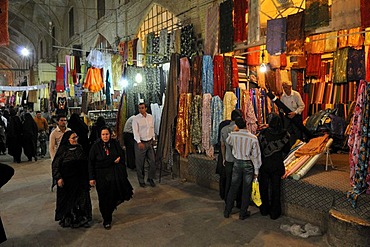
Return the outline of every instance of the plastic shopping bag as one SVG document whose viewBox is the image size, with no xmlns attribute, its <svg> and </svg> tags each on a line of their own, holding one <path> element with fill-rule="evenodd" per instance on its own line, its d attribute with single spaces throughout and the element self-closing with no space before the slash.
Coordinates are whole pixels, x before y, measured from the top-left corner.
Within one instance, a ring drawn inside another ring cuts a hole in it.
<svg viewBox="0 0 370 247">
<path fill-rule="evenodd" d="M 259 187 L 259 183 L 257 179 L 258 178 L 255 178 L 252 183 L 252 189 L 251 198 L 253 202 L 254 202 L 256 206 L 260 206 L 262 203 L 260 195 Z"/>
</svg>

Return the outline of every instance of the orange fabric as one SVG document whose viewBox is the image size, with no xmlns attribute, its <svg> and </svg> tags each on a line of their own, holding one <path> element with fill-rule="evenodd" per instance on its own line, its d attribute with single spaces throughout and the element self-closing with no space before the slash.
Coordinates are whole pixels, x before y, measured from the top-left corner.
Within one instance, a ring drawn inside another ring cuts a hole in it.
<svg viewBox="0 0 370 247">
<path fill-rule="evenodd" d="M 329 135 L 328 134 L 324 134 L 326 135 L 318 137 L 312 139 L 306 144 L 304 145 L 295 152 L 295 156 L 299 157 L 301 156 L 308 155 L 312 156 L 320 153 L 324 151 L 326 145 L 329 139 Z"/>
<path fill-rule="evenodd" d="M 360 32 L 363 30 L 359 27 L 357 28 L 353 28 L 349 30 L 348 42 L 348 46 L 352 47 L 356 49 L 362 49 L 362 45 L 364 44 L 364 36 Z"/>
<path fill-rule="evenodd" d="M 91 92 L 99 92 L 104 86 L 103 80 L 101 72 L 101 70 L 102 69 L 90 67 L 88 71 L 86 77 L 83 87 L 88 89 Z"/>
<path fill-rule="evenodd" d="M 338 33 L 338 46 L 339 50 L 341 48 L 347 47 L 348 41 L 348 30 L 339 30 Z"/>
<path fill-rule="evenodd" d="M 324 53 L 325 45 L 325 34 L 319 34 L 311 37 L 312 41 L 311 48 L 311 53 L 316 54 L 320 54 Z"/>
<path fill-rule="evenodd" d="M 257 47 L 249 48 L 247 50 L 248 54 L 247 55 L 247 65 L 252 66 L 259 66 L 260 64 L 260 48 L 258 45 Z"/>
</svg>

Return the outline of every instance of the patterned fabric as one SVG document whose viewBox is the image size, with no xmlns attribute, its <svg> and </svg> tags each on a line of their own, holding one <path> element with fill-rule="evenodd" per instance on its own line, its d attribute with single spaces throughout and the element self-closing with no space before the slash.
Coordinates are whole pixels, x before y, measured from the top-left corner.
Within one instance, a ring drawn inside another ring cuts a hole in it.
<svg viewBox="0 0 370 247">
<path fill-rule="evenodd" d="M 202 140 L 202 96 L 198 95 L 194 96 L 193 101 L 191 108 L 191 133 L 190 131 L 191 136 L 192 144 L 199 148 L 199 150 L 201 150 Z"/>
<path fill-rule="evenodd" d="M 155 35 L 154 32 L 150 32 L 152 33 L 148 33 L 145 38 L 145 54 L 146 52 L 145 60 L 145 64 L 149 66 L 153 64 L 153 55 L 152 57 L 153 51 L 153 40 Z"/>
<path fill-rule="evenodd" d="M 303 54 L 304 40 L 305 35 L 304 34 L 304 11 L 291 15 L 288 15 L 287 20 L 286 28 L 287 34 L 287 40 L 286 47 L 288 56 L 289 55 L 301 55 Z"/>
<path fill-rule="evenodd" d="M 237 102 L 237 98 L 235 94 L 234 93 L 229 91 L 230 92 L 226 92 L 223 101 L 224 105 L 224 109 L 223 114 L 225 120 L 230 120 L 231 118 L 231 114 L 232 112 L 235 108 Z"/>
<path fill-rule="evenodd" d="M 357 203 L 358 196 L 362 193 L 369 189 L 370 192 L 370 183 L 369 168 L 370 154 L 369 156 L 370 148 L 370 141 L 368 137 L 370 130 L 370 85 L 366 85 L 366 90 L 364 99 L 363 103 L 364 107 L 363 108 L 361 125 L 362 125 L 361 141 L 358 154 L 358 162 L 355 166 L 355 171 L 353 179 L 354 185 L 353 189 L 347 193 L 347 197 L 351 203 L 353 207 L 356 207 Z"/>
<path fill-rule="evenodd" d="M 144 100 L 148 103 L 155 103 L 162 104 L 162 96 L 160 90 L 160 71 L 157 67 L 153 68 L 147 68 L 147 66 L 144 70 L 145 79 L 147 91 L 147 98 Z"/>
<path fill-rule="evenodd" d="M 214 70 L 214 96 L 220 96 L 221 99 L 223 99 L 226 88 L 225 78 L 224 65 L 224 57 L 220 55 L 216 55 L 213 60 Z"/>
<path fill-rule="evenodd" d="M 350 150 L 349 154 L 350 174 L 350 179 L 352 185 L 354 183 L 355 167 L 358 163 L 360 146 L 362 133 L 362 114 L 364 107 L 364 103 L 366 95 L 366 82 L 361 80 L 358 90 L 356 103 L 351 124 L 351 128 L 348 141 L 348 145 Z"/>
<path fill-rule="evenodd" d="M 319 34 L 310 37 L 312 41 L 311 43 L 310 41 L 311 47 L 310 53 L 316 54 L 320 54 L 324 53 L 325 45 L 325 34 Z"/>
<path fill-rule="evenodd" d="M 123 70 L 123 64 L 122 57 L 119 55 L 112 55 L 111 61 L 112 67 L 112 79 L 113 89 L 116 90 L 121 90 L 121 86 L 120 88 L 119 82 L 122 76 Z"/>
<path fill-rule="evenodd" d="M 188 87 L 190 79 L 190 66 L 189 61 L 187 57 L 184 57 L 180 59 L 180 68 L 179 83 L 178 88 L 179 86 L 179 92 L 180 94 L 189 92 L 188 89 Z"/>
<path fill-rule="evenodd" d="M 255 112 L 253 107 L 252 102 L 250 98 L 250 95 L 248 90 L 243 90 L 243 98 L 242 96 L 243 101 L 242 106 L 243 116 L 245 116 L 245 118 L 247 126 L 246 125 L 247 130 L 251 132 L 252 134 L 256 134 L 257 130 L 257 120 Z"/>
<path fill-rule="evenodd" d="M 144 68 L 128 66 L 126 70 L 126 78 L 128 82 L 128 84 L 126 88 L 127 102 L 128 102 L 127 107 L 127 116 L 137 115 L 137 107 L 139 103 L 139 99 L 143 99 L 146 103 L 148 100 L 148 91 L 147 87 L 146 76 L 142 76 L 143 80 L 140 84 L 136 82 L 136 78 L 137 74 L 145 75 Z"/>
<path fill-rule="evenodd" d="M 347 68 L 348 52 L 348 48 L 344 48 L 339 50 L 334 53 L 334 63 L 333 67 L 334 79 L 334 83 L 340 83 L 347 82 Z"/>
<path fill-rule="evenodd" d="M 212 145 L 216 145 L 218 142 L 218 129 L 219 125 L 223 120 L 223 103 L 219 96 L 215 96 L 212 98 L 211 105 L 211 109 L 212 123 L 210 140 L 210 144 Z"/>
<path fill-rule="evenodd" d="M 202 147 L 205 152 L 207 156 L 213 158 L 214 156 L 214 149 L 212 145 L 210 143 L 210 135 L 212 126 L 211 119 L 211 105 L 212 95 L 210 94 L 205 94 L 203 95 L 202 108 Z"/>
<path fill-rule="evenodd" d="M 195 95 L 198 95 L 202 94 L 202 63 L 203 61 L 201 56 L 194 56 L 192 57 L 191 76 L 189 92 L 192 92 L 194 96 Z"/>
<path fill-rule="evenodd" d="M 212 56 L 218 54 L 218 50 L 219 24 L 219 5 L 217 4 L 213 4 L 207 11 L 206 19 L 205 24 L 206 22 L 205 31 L 205 53 L 206 55 L 210 55 Z"/>
<path fill-rule="evenodd" d="M 188 94 L 182 94 L 180 95 L 177 118 L 176 132 L 175 147 L 181 157 L 187 157 L 191 150 L 191 146 L 190 123 L 190 117 L 191 101 L 192 97 L 191 93 L 186 93 Z"/>
<path fill-rule="evenodd" d="M 358 50 L 357 50 L 353 48 L 349 48 L 348 52 L 347 69 L 347 80 L 350 81 L 357 81 L 365 79 L 366 72 L 365 69 L 365 54 L 364 49 Z"/>
<path fill-rule="evenodd" d="M 213 75 L 214 77 L 213 68 L 213 62 L 212 57 L 208 55 L 204 55 L 203 57 L 203 61 L 202 66 L 203 64 L 202 75 L 202 90 L 203 94 L 205 93 L 209 93 L 212 95 L 213 95 L 214 85 L 214 80 Z"/>
<path fill-rule="evenodd" d="M 307 66 L 306 75 L 309 76 L 314 76 L 318 77 L 319 75 L 321 63 L 321 55 L 317 54 L 308 54 L 307 62 Z"/>
<path fill-rule="evenodd" d="M 277 19 L 272 19 L 267 21 L 267 29 L 266 44 L 266 48 L 269 54 L 272 55 L 279 54 L 285 52 L 286 48 L 286 18 L 281 18 Z"/>
<path fill-rule="evenodd" d="M 195 52 L 195 46 L 196 48 L 195 39 L 194 28 L 192 24 L 189 24 L 181 29 L 181 57 L 188 57 L 190 58 Z"/>
<path fill-rule="evenodd" d="M 233 36 L 234 32 L 233 23 L 233 1 L 231 0 L 226 0 L 220 4 L 220 15 L 219 13 L 220 19 L 220 37 L 219 42 L 220 52 L 223 53 L 229 52 L 233 50 Z"/>
<path fill-rule="evenodd" d="M 306 0 L 305 19 L 305 30 L 310 30 L 329 25 L 329 11 L 328 0 Z"/>
</svg>

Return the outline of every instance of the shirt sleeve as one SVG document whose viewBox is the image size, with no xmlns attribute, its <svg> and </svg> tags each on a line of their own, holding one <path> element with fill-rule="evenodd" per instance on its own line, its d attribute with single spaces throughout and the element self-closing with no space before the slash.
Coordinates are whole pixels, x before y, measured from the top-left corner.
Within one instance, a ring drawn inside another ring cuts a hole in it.
<svg viewBox="0 0 370 247">
<path fill-rule="evenodd" d="M 54 159 L 55 153 L 55 139 L 54 134 L 55 132 L 54 131 L 50 134 L 49 145 L 49 151 L 51 159 L 52 160 Z"/>
<path fill-rule="evenodd" d="M 298 107 L 295 112 L 298 114 L 301 114 L 303 111 L 305 107 L 305 105 L 299 93 L 297 92 L 295 96 L 297 105 L 298 105 Z"/>
<path fill-rule="evenodd" d="M 135 117 L 132 122 L 132 127 L 135 141 L 138 143 L 141 143 L 139 132 L 139 125 L 136 117 Z"/>
<path fill-rule="evenodd" d="M 257 176 L 259 174 L 259 170 L 261 166 L 262 163 L 261 158 L 261 154 L 259 144 L 257 138 L 252 144 L 252 150 L 251 159 L 253 163 L 254 168 L 254 172 Z"/>
</svg>

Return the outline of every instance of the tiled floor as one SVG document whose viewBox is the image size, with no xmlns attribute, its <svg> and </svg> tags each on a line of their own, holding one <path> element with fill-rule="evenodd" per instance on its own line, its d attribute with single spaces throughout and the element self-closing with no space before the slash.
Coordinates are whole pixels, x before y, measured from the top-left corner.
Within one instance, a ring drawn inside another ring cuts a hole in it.
<svg viewBox="0 0 370 247">
<path fill-rule="evenodd" d="M 55 199 L 55 192 L 50 191 L 51 178 L 50 159 L 43 159 L 36 162 L 23 162 L 19 164 L 12 163 L 10 156 L 0 156 L 0 161 L 8 164 L 15 168 L 16 172 L 14 176 L 0 191 L 0 213 L 9 239 L 0 247 L 15 246 L 148 246 L 291 246 L 327 246 L 325 236 L 302 239 L 280 230 L 280 224 L 294 224 L 295 220 L 285 217 L 274 221 L 260 215 L 256 208 L 251 208 L 252 216 L 244 221 L 239 220 L 237 211 L 228 219 L 223 218 L 223 209 L 224 203 L 219 199 L 217 191 L 206 189 L 190 183 L 183 183 L 179 180 L 166 177 L 162 179 L 162 183 L 153 188 L 139 188 L 135 173 L 129 170 L 129 177 L 135 189 L 134 198 L 130 201 L 120 205 L 113 215 L 113 228 L 109 231 L 103 229 L 99 212 L 96 191 L 92 190 L 91 194 L 93 206 L 93 222 L 92 227 L 87 229 L 83 228 L 76 229 L 62 228 L 54 221 Z"/>
</svg>

